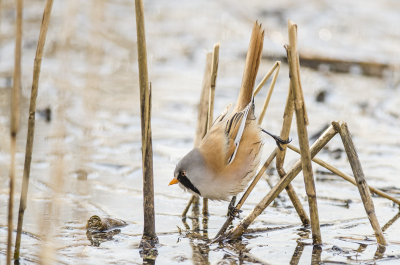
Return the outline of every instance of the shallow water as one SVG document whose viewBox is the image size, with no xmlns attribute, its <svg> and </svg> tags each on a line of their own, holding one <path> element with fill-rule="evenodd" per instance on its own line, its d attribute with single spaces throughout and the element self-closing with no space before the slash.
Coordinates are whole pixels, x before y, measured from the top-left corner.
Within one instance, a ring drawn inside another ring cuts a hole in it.
<svg viewBox="0 0 400 265">
<path fill-rule="evenodd" d="M 229 103 L 236 101 L 253 21 L 259 19 L 266 31 L 263 59 L 260 66 L 258 83 L 274 62 L 267 58 L 284 56 L 283 44 L 287 42 L 286 19 L 290 18 L 298 24 L 300 53 L 308 55 L 354 61 L 370 61 L 392 65 L 382 78 L 361 75 L 356 67 L 349 73 L 332 73 L 326 65 L 316 70 L 302 67 L 301 76 L 310 123 L 308 127 L 310 137 L 333 120 L 345 120 L 349 126 L 369 185 L 384 189 L 393 196 L 400 198 L 400 183 L 398 179 L 400 150 L 399 100 L 397 66 L 400 50 L 398 25 L 400 19 L 396 12 L 400 8 L 399 3 L 391 1 L 340 1 L 333 4 L 328 1 L 284 1 L 269 3 L 254 0 L 241 3 L 206 1 L 187 2 L 177 1 L 145 1 L 149 75 L 153 90 L 153 135 L 156 227 L 159 240 L 157 264 L 181 263 L 186 264 L 319 264 L 396 264 L 400 258 L 400 226 L 398 208 L 386 199 L 373 197 L 380 226 L 394 220 L 384 233 L 389 245 L 385 248 L 378 247 L 356 187 L 333 175 L 322 174 L 325 170 L 313 163 L 323 244 L 320 248 L 312 246 L 310 229 L 303 227 L 285 192 L 249 227 L 258 231 L 246 234 L 240 242 L 207 245 L 207 238 L 213 238 L 225 220 L 227 202 L 210 202 L 208 229 L 204 229 L 202 217 L 196 218 L 192 212 L 185 221 L 180 216 L 190 196 L 175 186 L 168 187 L 176 162 L 192 148 L 206 52 L 219 40 L 221 45 L 215 107 L 217 114 Z M 134 4 L 130 1 L 55 1 L 43 60 L 37 106 L 38 110 L 52 109 L 50 122 L 41 114 L 37 114 L 32 168 L 21 253 L 21 264 L 37 264 L 44 253 L 54 253 L 59 264 L 142 264 L 143 260 L 138 248 L 143 228 L 141 152 Z M 0 191 L 0 241 L 1 261 L 5 261 L 9 162 L 9 103 L 13 68 L 13 1 L 3 0 L 0 52 L 0 132 L 0 176 L 2 184 Z M 21 117 L 21 128 L 18 135 L 15 210 L 17 216 L 21 186 L 27 127 L 27 119 L 34 54 L 45 0 L 25 1 Z M 262 127 L 279 134 L 289 81 L 287 65 L 283 62 L 271 102 Z M 92 215 L 107 216 L 124 220 L 129 224 L 97 247 L 91 245 L 86 235 L 85 222 Z M 347 173 L 351 173 L 343 148 L 337 135 L 318 156 Z M 243 208 L 243 218 L 271 188 L 262 178 Z M 303 179 L 301 174 L 292 183 L 308 211 Z M 266 137 L 263 156 L 265 160 L 275 146 L 274 142 Z M 289 169 L 299 156 L 288 150 L 285 168 Z M 256 114 L 262 105 L 268 89 L 263 89 L 256 99 Z M 326 90 L 325 102 L 316 102 L 316 94 Z M 278 180 L 275 170 L 269 170 L 270 180 L 274 185 Z M 294 145 L 299 146 L 294 123 L 291 134 Z"/>
</svg>

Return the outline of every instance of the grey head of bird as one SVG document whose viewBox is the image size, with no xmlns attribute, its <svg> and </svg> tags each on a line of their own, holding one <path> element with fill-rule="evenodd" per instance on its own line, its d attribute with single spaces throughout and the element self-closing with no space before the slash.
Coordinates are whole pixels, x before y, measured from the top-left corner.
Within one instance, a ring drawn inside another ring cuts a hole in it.
<svg viewBox="0 0 400 265">
<path fill-rule="evenodd" d="M 174 172 L 174 176 L 173 180 L 168 185 L 178 184 L 183 189 L 193 194 L 202 196 L 203 193 L 207 187 L 208 180 L 212 177 L 207 169 L 204 159 L 198 148 L 193 148 L 187 155 L 183 157 L 177 165 Z"/>
</svg>

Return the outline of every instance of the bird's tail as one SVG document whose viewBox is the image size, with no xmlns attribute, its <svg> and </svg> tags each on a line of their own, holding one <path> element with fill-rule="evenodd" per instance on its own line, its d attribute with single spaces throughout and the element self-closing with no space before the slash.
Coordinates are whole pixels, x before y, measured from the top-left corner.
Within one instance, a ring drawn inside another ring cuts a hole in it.
<svg viewBox="0 0 400 265">
<path fill-rule="evenodd" d="M 264 32 L 261 28 L 261 24 L 258 24 L 258 20 L 254 24 L 251 37 L 247 55 L 245 67 L 240 91 L 237 103 L 235 109 L 237 111 L 242 111 L 250 102 L 252 98 L 253 91 L 262 53 L 264 36 Z"/>
</svg>

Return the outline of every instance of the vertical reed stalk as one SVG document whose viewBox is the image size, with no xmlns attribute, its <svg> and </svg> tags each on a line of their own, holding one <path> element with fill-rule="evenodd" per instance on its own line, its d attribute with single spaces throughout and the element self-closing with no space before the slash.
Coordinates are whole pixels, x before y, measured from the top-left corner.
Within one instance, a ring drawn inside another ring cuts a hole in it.
<svg viewBox="0 0 400 265">
<path fill-rule="evenodd" d="M 6 263 L 7 265 L 11 264 L 12 255 L 11 253 L 12 243 L 13 221 L 14 194 L 15 176 L 15 166 L 16 144 L 16 140 L 19 127 L 20 117 L 19 109 L 20 95 L 21 71 L 22 29 L 22 4 L 23 6 L 22 0 L 16 0 L 16 31 L 15 54 L 14 70 L 13 81 L 13 85 L 11 103 L 11 122 L 10 131 L 11 143 L 10 154 L 11 158 L 10 169 L 9 195 L 8 214 L 8 227 L 7 250 Z M 1 14 L 1 7 L 0 12 Z"/>
<path fill-rule="evenodd" d="M 300 68 L 298 51 L 297 46 L 297 25 L 292 22 L 293 21 L 288 20 L 288 28 L 290 48 L 288 52 L 288 59 L 291 71 L 290 76 L 291 88 L 293 89 L 294 103 L 296 114 L 298 136 L 301 153 L 301 157 L 304 179 L 309 204 L 310 212 L 311 226 L 313 242 L 315 244 L 322 244 L 320 229 L 316 194 L 311 161 L 311 156 L 309 148 L 308 135 L 306 126 L 308 125 L 308 120 L 300 78 Z"/>
<path fill-rule="evenodd" d="M 333 173 L 341 177 L 345 180 L 351 183 L 356 186 L 357 186 L 357 184 L 353 177 L 349 175 L 342 172 L 336 168 L 331 165 L 320 159 L 315 157 L 311 160 L 323 167 L 329 170 Z M 390 200 L 399 205 L 400 205 L 400 200 L 397 199 L 382 191 L 371 186 L 368 186 L 370 191 L 371 192 L 376 194 L 382 197 Z M 288 144 L 287 146 L 294 151 L 300 154 L 300 150 L 296 147 L 292 145 Z"/>
<path fill-rule="evenodd" d="M 387 244 L 378 221 L 376 216 L 373 202 L 363 171 L 361 164 L 359 159 L 347 125 L 345 122 L 332 122 L 334 129 L 339 133 L 341 137 L 355 178 L 364 206 L 366 212 L 371 225 L 374 230 L 377 241 L 380 245 L 387 245 Z"/>
<path fill-rule="evenodd" d="M 270 87 L 263 106 L 258 119 L 258 123 L 260 126 L 263 120 L 267 109 L 269 104 L 270 99 L 272 95 L 277 78 L 279 73 L 280 67 L 280 61 L 275 62 L 276 66 L 277 64 L 276 71 L 270 85 Z M 264 80 L 261 80 L 263 81 L 259 84 L 262 84 Z M 256 94 L 255 92 L 254 94 Z"/>
<path fill-rule="evenodd" d="M 206 134 L 208 129 L 208 118 L 209 102 L 209 98 L 211 83 L 212 58 L 213 59 L 212 53 L 207 53 L 206 60 L 205 68 L 203 78 L 202 88 L 198 110 L 198 117 L 197 121 L 196 132 L 194 140 L 194 147 L 198 146 L 203 138 Z M 194 201 L 199 201 L 195 198 L 198 196 L 192 195 L 189 201 L 182 214 L 182 217 L 186 217 L 188 211 L 189 211 L 190 207 Z"/>
<path fill-rule="evenodd" d="M 149 88 L 146 43 L 144 17 L 144 9 L 142 0 L 135 0 L 136 21 L 137 35 L 138 61 L 139 73 L 140 95 L 141 121 L 142 143 L 142 158 L 143 180 L 143 196 L 144 218 L 144 228 L 142 240 L 154 246 L 158 239 L 155 230 L 154 194 L 153 177 L 153 156 L 152 145 L 151 122 L 151 83 Z"/>
<path fill-rule="evenodd" d="M 34 64 L 33 79 L 29 111 L 28 128 L 26 150 L 25 157 L 23 178 L 20 202 L 19 211 L 17 231 L 16 241 L 14 255 L 14 259 L 19 259 L 20 253 L 21 236 L 25 209 L 26 209 L 28 189 L 32 156 L 34 135 L 35 123 L 36 100 L 37 98 L 39 81 L 41 64 L 44 47 L 45 42 L 50 19 L 53 2 L 53 0 L 47 0 L 46 3 L 42 20 L 39 37 Z"/>
<path fill-rule="evenodd" d="M 293 110 L 293 93 L 290 85 L 288 94 L 285 108 L 284 113 L 284 118 L 280 135 L 280 139 L 288 139 L 292 122 L 294 108 Z M 285 189 L 291 201 L 303 224 L 304 225 L 308 225 L 310 222 L 306 212 L 303 207 L 300 200 L 297 195 L 291 183 Z M 278 149 L 277 153 L 276 162 L 276 168 L 279 176 L 282 178 L 286 175 L 283 165 L 286 153 L 286 146 L 284 143 L 281 148 L 285 149 L 283 151 Z"/>
<path fill-rule="evenodd" d="M 224 238 L 229 238 L 231 239 L 239 237 L 243 234 L 250 224 L 254 221 L 256 217 L 260 215 L 268 206 L 282 191 L 300 172 L 302 169 L 302 162 L 300 158 L 295 164 L 279 182 L 270 191 L 256 206 L 243 220 L 236 225 L 233 229 L 229 230 Z M 311 156 L 312 158 L 336 135 L 336 132 L 331 125 L 317 140 L 312 146 L 310 150 Z"/>
</svg>

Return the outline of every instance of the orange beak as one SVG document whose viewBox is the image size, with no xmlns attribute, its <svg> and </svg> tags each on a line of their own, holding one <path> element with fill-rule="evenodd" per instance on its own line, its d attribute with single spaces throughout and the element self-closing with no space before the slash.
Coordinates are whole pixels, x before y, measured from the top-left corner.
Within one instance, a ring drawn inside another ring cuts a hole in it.
<svg viewBox="0 0 400 265">
<path fill-rule="evenodd" d="M 169 186 L 175 184 L 179 183 L 179 181 L 175 178 L 174 178 L 170 181 Z"/>
</svg>

